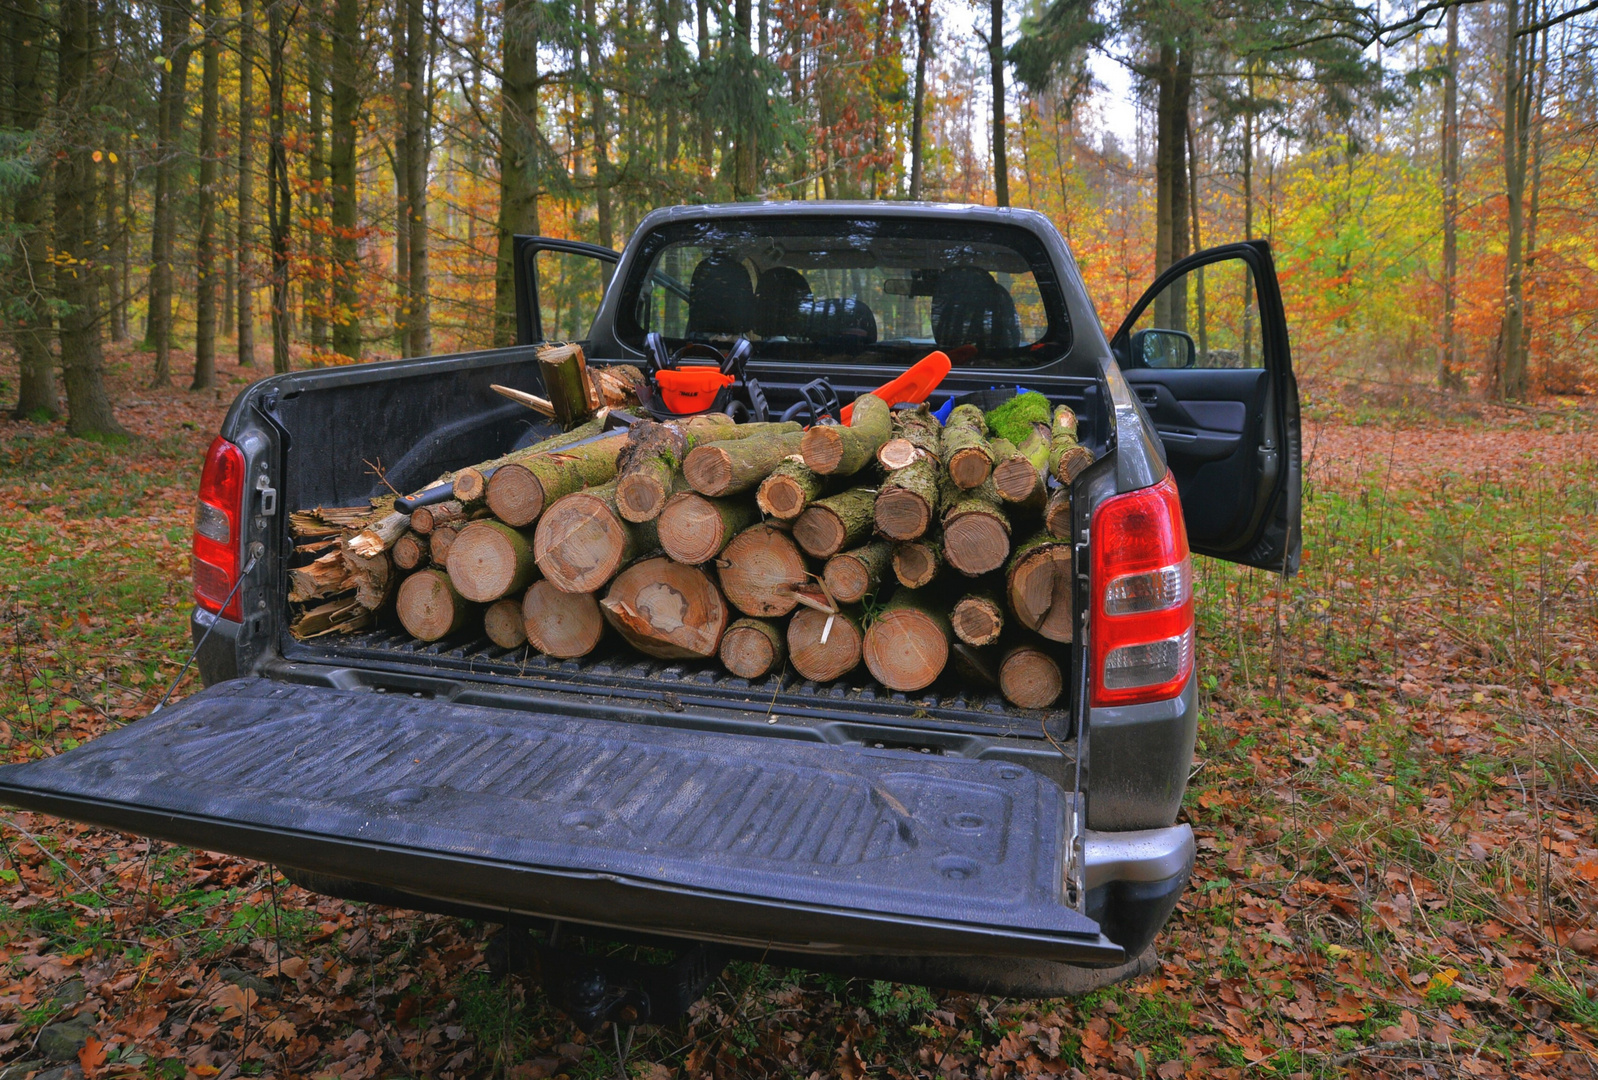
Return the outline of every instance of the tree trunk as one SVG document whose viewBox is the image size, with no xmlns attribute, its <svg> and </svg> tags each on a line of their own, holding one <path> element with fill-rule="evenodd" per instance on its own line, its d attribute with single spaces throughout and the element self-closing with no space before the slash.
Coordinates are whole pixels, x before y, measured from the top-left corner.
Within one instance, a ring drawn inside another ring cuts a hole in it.
<svg viewBox="0 0 1598 1080">
<path fill-rule="evenodd" d="M 891 572 L 893 545 L 887 540 L 876 540 L 848 551 L 844 551 L 829 558 L 823 570 L 822 580 L 833 600 L 839 603 L 856 603 L 879 589 L 882 581 Z"/>
<path fill-rule="evenodd" d="M 789 458 L 776 466 L 758 488 L 756 500 L 761 512 L 780 521 L 792 521 L 801 515 L 811 503 L 825 494 L 828 486 L 826 478 L 805 465 L 801 459 Z"/>
<path fill-rule="evenodd" d="M 941 537 L 928 537 L 923 539 L 897 544 L 893 556 L 893 567 L 896 579 L 906 588 L 921 588 L 933 581 L 942 567 L 944 560 Z"/>
<path fill-rule="evenodd" d="M 1000 207 L 1010 206 L 1007 155 L 1003 27 L 1004 0 L 990 0 L 990 29 L 988 39 L 988 48 L 990 63 L 992 110 L 992 149 L 994 176 L 995 204 Z"/>
<path fill-rule="evenodd" d="M 565 593 L 546 580 L 538 580 L 526 591 L 522 606 L 524 628 L 530 644 L 540 652 L 561 659 L 579 658 L 593 651 L 603 636 L 606 623 L 593 593 Z"/>
<path fill-rule="evenodd" d="M 815 501 L 793 524 L 793 538 L 807 554 L 817 558 L 827 558 L 849 547 L 857 545 L 870 536 L 874 522 L 874 508 L 877 496 L 876 488 L 858 487 Z"/>
<path fill-rule="evenodd" d="M 723 636 L 719 649 L 720 662 L 731 674 L 751 681 L 764 678 L 780 670 L 786 658 L 787 649 L 783 635 L 774 622 L 745 617 L 732 622 Z"/>
<path fill-rule="evenodd" d="M 778 465 L 798 452 L 805 436 L 796 423 L 791 431 L 729 441 L 720 440 L 696 447 L 689 451 L 683 462 L 684 475 L 689 485 L 702 495 L 715 496 L 739 494 L 759 487 Z"/>
<path fill-rule="evenodd" d="M 1072 603 L 1071 548 L 1069 544 L 1057 542 L 1045 533 L 1039 533 L 1018 545 L 1006 568 L 1006 593 L 1010 608 L 1020 625 L 1054 641 L 1071 642 L 1074 634 L 1074 608 Z"/>
<path fill-rule="evenodd" d="M 797 605 L 795 590 L 804 585 L 809 577 L 805 561 L 792 537 L 787 533 L 768 525 L 758 524 L 737 535 L 723 552 L 718 564 L 718 577 L 727 598 L 742 614 L 754 617 L 780 617 L 794 610 Z"/>
<path fill-rule="evenodd" d="M 538 233 L 537 194 L 538 136 L 537 68 L 539 5 L 532 0 L 505 0 L 502 39 L 502 66 L 499 156 L 498 252 L 496 265 L 493 345 L 503 348 L 517 342 L 516 298 L 514 284 L 514 235 Z"/>
<path fill-rule="evenodd" d="M 288 166 L 286 119 L 286 72 L 285 65 L 288 31 L 287 19 L 281 3 L 271 3 L 268 20 L 269 87 L 268 218 L 271 267 L 271 320 L 274 372 L 281 374 L 291 370 L 289 291 L 292 198 Z"/>
<path fill-rule="evenodd" d="M 732 419 L 721 414 L 708 414 L 681 422 L 663 423 L 646 420 L 635 423 L 629 428 L 627 442 L 617 458 L 618 500 L 621 512 L 627 521 L 642 522 L 656 519 L 680 482 L 680 470 L 685 456 L 695 443 L 733 429 Z"/>
<path fill-rule="evenodd" d="M 932 15 L 932 0 L 916 0 L 915 11 L 917 34 L 917 47 L 913 94 L 911 140 L 911 167 L 908 196 L 912 200 L 922 200 L 924 187 L 924 131 L 927 65 L 931 47 Z"/>
<path fill-rule="evenodd" d="M 961 641 L 974 646 L 986 646 L 997 641 L 1004 627 L 1004 614 L 1003 607 L 998 598 L 991 590 L 984 589 L 968 593 L 955 604 L 951 614 L 952 631 Z"/>
<path fill-rule="evenodd" d="M 862 648 L 864 660 L 873 677 L 889 689 L 907 693 L 921 690 L 937 679 L 948 662 L 952 628 L 946 612 L 926 590 L 899 589 L 866 630 Z"/>
<path fill-rule="evenodd" d="M 714 558 L 730 543 L 734 536 L 758 520 L 758 510 L 748 500 L 732 498 L 713 499 L 693 492 L 682 492 L 672 496 L 658 519 L 658 531 L 661 544 L 671 558 L 688 565 L 697 565 Z"/>
<path fill-rule="evenodd" d="M 890 408 L 886 402 L 872 394 L 863 394 L 855 401 L 850 426 L 830 425 L 815 425 L 805 432 L 800 451 L 806 465 L 821 475 L 853 475 L 873 461 L 878 450 L 892 435 Z"/>
<path fill-rule="evenodd" d="M 570 494 L 554 502 L 539 520 L 533 545 L 538 568 L 556 587 L 569 592 L 594 592 L 612 579 L 625 564 L 659 544 L 655 523 L 630 524 L 620 517 L 616 502 L 615 483 Z"/>
<path fill-rule="evenodd" d="M 1059 663 L 1040 647 L 1022 644 L 1011 648 L 1005 653 L 998 672 L 1001 692 L 1008 701 L 1021 708 L 1036 709 L 1047 708 L 1057 700 L 1063 688 L 1063 676 Z"/>
<path fill-rule="evenodd" d="M 390 39 L 394 48 L 390 61 L 390 96 L 394 104 L 394 122 L 396 127 L 392 152 L 388 155 L 394 183 L 394 235 L 392 279 L 394 290 L 393 330 L 395 351 L 403 358 L 408 343 L 410 211 L 409 137 L 406 120 L 406 55 L 408 50 L 407 19 L 408 0 L 394 0 L 391 12 Z"/>
<path fill-rule="evenodd" d="M 12 414 L 15 419 L 54 419 L 60 406 L 49 339 L 53 322 L 50 311 L 53 272 L 48 197 L 51 173 L 48 155 L 35 155 L 33 164 L 39 175 L 18 185 L 12 209 L 27 290 L 17 302 L 12 337 L 20 357 L 19 398 Z M 36 132 L 45 114 L 43 71 L 46 27 L 39 16 L 37 0 L 17 0 L 9 9 L 5 28 L 12 46 L 8 75 L 16 126 L 24 132 Z"/>
<path fill-rule="evenodd" d="M 356 137 L 361 102 L 357 50 L 362 35 L 360 0 L 335 0 L 332 32 L 330 176 L 331 273 L 333 306 L 332 350 L 355 361 L 361 358 L 362 344 L 359 316 L 360 298 L 360 271 L 357 242 L 357 210 Z"/>
<path fill-rule="evenodd" d="M 66 147 L 55 162 L 55 249 L 64 253 L 99 251 L 95 203 L 98 188 L 91 154 L 97 133 L 93 127 L 93 111 L 99 96 L 92 61 L 91 25 L 97 14 L 95 0 L 63 0 L 58 48 L 57 105 Z M 60 317 L 60 355 L 68 406 L 68 433 L 79 436 L 126 435 L 115 418 L 104 383 L 100 327 L 101 313 L 97 274 L 92 258 L 56 274 L 56 294 L 64 309 Z"/>
<path fill-rule="evenodd" d="M 242 367 L 254 366 L 255 328 L 253 261 L 253 185 L 254 151 L 252 144 L 254 51 L 255 45 L 253 0 L 240 0 L 237 153 L 236 289 L 237 364 Z"/>
<path fill-rule="evenodd" d="M 411 514 L 411 527 L 418 535 L 429 536 L 439 527 L 452 522 L 465 520 L 465 513 L 462 504 L 457 500 L 449 500 L 443 503 L 418 508 Z"/>
<path fill-rule="evenodd" d="M 529 531 L 516 529 L 495 520 L 473 521 L 460 531 L 449 552 L 448 570 L 454 587 L 468 600 L 486 603 L 523 591 L 534 578 L 533 538 Z"/>
<path fill-rule="evenodd" d="M 405 0 L 407 16 L 405 117 L 408 182 L 407 230 L 409 235 L 409 252 L 406 324 L 408 335 L 406 355 L 415 357 L 429 356 L 432 352 L 429 288 L 428 197 L 430 142 L 427 112 L 427 88 L 431 38 L 427 31 L 423 0 Z"/>
<path fill-rule="evenodd" d="M 1442 271 L 1443 311 L 1442 341 L 1438 375 L 1439 390 L 1450 391 L 1459 389 L 1457 352 L 1456 314 L 1458 195 L 1460 153 L 1458 99 L 1458 8 L 1450 6 L 1447 12 L 1442 131 L 1442 170 L 1443 206 Z"/>
<path fill-rule="evenodd" d="M 409 576 L 400 584 L 396 606 L 401 623 L 409 634 L 424 642 L 437 641 L 465 630 L 474 610 L 454 587 L 448 574 L 438 569 L 421 570 Z"/>
<path fill-rule="evenodd" d="M 786 638 L 791 662 L 802 677 L 813 682 L 830 682 L 847 674 L 861 664 L 864 635 L 861 628 L 861 618 L 857 609 L 846 609 L 830 614 L 804 606 L 794 614 L 787 627 Z"/>
<path fill-rule="evenodd" d="M 529 642 L 522 614 L 522 602 L 520 598 L 506 597 L 493 603 L 484 611 L 484 631 L 493 643 L 503 649 L 518 649 Z"/>
<path fill-rule="evenodd" d="M 662 556 L 639 561 L 616 577 L 601 604 L 606 620 L 636 649 L 659 659 L 705 659 L 716 655 L 730 618 L 728 607 L 713 579 L 701 569 L 676 563 Z"/>
<path fill-rule="evenodd" d="M 595 0 L 584 0 L 584 33 L 587 50 L 590 109 L 589 123 L 593 141 L 595 200 L 595 218 L 598 235 L 597 242 L 604 247 L 613 247 L 613 232 L 611 187 L 613 182 L 607 151 L 610 140 L 610 128 L 605 98 L 600 81 L 601 59 L 600 30 Z"/>
<path fill-rule="evenodd" d="M 319 354 L 328 350 L 327 244 L 327 224 L 324 210 L 328 196 L 327 183 L 326 110 L 328 60 L 324 34 L 325 4 L 320 0 L 313 0 L 307 13 L 305 71 L 309 102 L 308 159 L 309 199 L 304 226 L 308 267 L 301 283 L 302 294 L 306 299 L 311 349 Z"/>
<path fill-rule="evenodd" d="M 1503 143 L 1503 155 L 1507 208 L 1507 230 L 1505 264 L 1505 304 L 1502 322 L 1502 376 L 1498 389 L 1503 398 L 1520 401 L 1528 395 L 1528 384 L 1524 343 L 1524 248 L 1525 192 L 1528 160 L 1531 92 L 1536 63 L 1534 34 L 1518 35 L 1520 30 L 1535 19 L 1535 0 L 1507 0 Z"/>
<path fill-rule="evenodd" d="M 221 38 L 219 29 L 223 14 L 221 0 L 204 0 L 205 37 L 202 55 L 202 104 L 199 149 L 198 233 L 195 256 L 197 280 L 195 347 L 195 366 L 191 390 L 211 389 L 216 383 L 216 329 L 217 283 L 215 269 L 218 138 L 220 99 Z"/>
<path fill-rule="evenodd" d="M 164 386 L 170 382 L 170 351 L 173 334 L 173 264 L 178 200 L 174 182 L 181 146 L 187 68 L 191 50 L 187 42 L 192 11 L 191 0 L 163 0 L 159 7 L 161 51 L 166 61 L 161 72 L 157 106 L 156 167 L 152 228 L 151 269 L 148 290 L 147 346 L 156 353 L 151 385 Z"/>
</svg>

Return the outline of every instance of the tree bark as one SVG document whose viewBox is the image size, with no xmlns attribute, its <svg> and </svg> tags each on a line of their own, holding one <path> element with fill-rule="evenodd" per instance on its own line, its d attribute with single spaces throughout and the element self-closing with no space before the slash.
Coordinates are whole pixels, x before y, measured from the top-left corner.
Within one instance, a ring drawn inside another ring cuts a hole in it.
<svg viewBox="0 0 1598 1080">
<path fill-rule="evenodd" d="M 417 639 L 428 642 L 440 640 L 464 630 L 469 623 L 473 609 L 452 584 L 450 576 L 441 569 L 428 569 L 409 575 L 400 585 L 397 600 L 397 612 L 406 631 Z"/>
<path fill-rule="evenodd" d="M 1004 7 L 1003 0 L 990 0 L 990 28 L 987 42 L 990 62 L 992 113 L 992 131 L 991 135 L 994 178 L 995 206 L 1004 207 L 1010 206 L 1007 149 L 1007 132 L 1005 98 L 1003 15 Z"/>
<path fill-rule="evenodd" d="M 1072 602 L 1071 549 L 1070 544 L 1057 542 L 1045 533 L 1038 533 L 1018 545 L 1006 568 L 1006 594 L 1011 611 L 1021 626 L 1053 641 L 1071 642 L 1074 634 L 1074 607 Z"/>
<path fill-rule="evenodd" d="M 331 246 L 332 258 L 329 268 L 334 308 L 332 315 L 332 350 L 353 360 L 360 360 L 362 349 L 360 318 L 360 272 L 357 241 L 358 218 L 356 156 L 356 140 L 361 100 L 357 51 L 362 36 L 360 0 L 334 0 L 334 22 L 332 27 L 331 100 L 331 130 L 329 163 Z"/>
<path fill-rule="evenodd" d="M 924 535 L 936 519 L 942 503 L 945 474 L 937 460 L 921 458 L 889 474 L 878 491 L 874 508 L 874 520 L 877 531 L 892 540 L 905 541 L 917 539 Z"/>
<path fill-rule="evenodd" d="M 1055 408 L 1051 430 L 1049 456 L 1049 472 L 1062 484 L 1068 485 L 1094 461 L 1092 452 L 1077 442 L 1077 418 L 1069 406 L 1061 405 Z"/>
<path fill-rule="evenodd" d="M 734 675 L 752 681 L 764 678 L 781 669 L 787 654 L 784 636 L 772 621 L 745 617 L 732 622 L 723 636 L 719 649 L 719 657 L 724 667 Z"/>
<path fill-rule="evenodd" d="M 848 551 L 841 552 L 828 559 L 823 571 L 822 580 L 833 599 L 839 603 L 855 603 L 878 590 L 884 578 L 891 572 L 893 544 L 885 540 L 876 540 Z"/>
<path fill-rule="evenodd" d="M 307 13 L 305 71 L 309 104 L 308 157 L 309 203 L 304 216 L 304 231 L 306 235 L 307 273 L 302 276 L 301 289 L 307 310 L 311 349 L 319 354 L 328 350 L 327 239 L 326 201 L 328 196 L 326 119 L 328 62 L 324 31 L 325 7 L 323 0 L 312 0 Z"/>
<path fill-rule="evenodd" d="M 253 0 L 240 0 L 237 149 L 236 292 L 237 364 L 243 368 L 254 365 L 255 327 L 253 259 L 253 184 L 254 154 L 252 135 L 254 114 L 253 87 L 255 40 Z"/>
<path fill-rule="evenodd" d="M 613 436 L 567 450 L 559 449 L 499 465 L 486 481 L 486 500 L 490 511 L 507 524 L 519 527 L 533 524 L 555 500 L 589 486 L 610 483 L 617 474 L 617 457 L 627 441 L 624 433 L 618 432 Z M 471 489 L 462 483 L 469 478 L 457 475 L 454 494 L 464 503 L 471 502 Z"/>
<path fill-rule="evenodd" d="M 1020 452 L 1009 440 L 1000 438 L 990 443 L 994 456 L 992 479 L 995 489 L 1002 501 L 1028 508 L 1034 513 L 1042 509 L 1045 496 L 1042 471 L 1028 456 Z M 1044 456 L 1046 461 L 1046 443 L 1044 443 Z"/>
<path fill-rule="evenodd" d="M 205 37 L 202 55 L 202 103 L 199 148 L 198 232 L 195 257 L 197 278 L 195 349 L 195 366 L 191 390 L 211 389 L 216 383 L 216 332 L 217 282 L 215 273 L 216 243 L 217 148 L 220 105 L 220 73 L 222 44 L 219 28 L 223 16 L 221 0 L 204 0 Z"/>
<path fill-rule="evenodd" d="M 734 536 L 758 520 L 758 510 L 746 500 L 733 498 L 714 499 L 694 492 L 681 492 L 671 497 L 658 520 L 658 531 L 661 545 L 671 558 L 688 565 L 698 565 L 715 557 L 730 543 Z"/>
<path fill-rule="evenodd" d="M 529 642 L 522 614 L 522 602 L 520 598 L 507 597 L 496 601 L 484 611 L 484 632 L 495 645 L 507 650 L 520 648 Z"/>
<path fill-rule="evenodd" d="M 718 564 L 718 578 L 728 599 L 742 614 L 754 617 L 778 617 L 786 615 L 796 607 L 795 591 L 808 580 L 807 564 L 789 533 L 760 523 L 740 533 L 724 550 Z"/>
<path fill-rule="evenodd" d="M 626 563 L 659 545 L 655 523 L 627 523 L 618 512 L 614 482 L 572 494 L 555 501 L 539 520 L 534 539 L 535 560 L 544 577 L 561 590 L 572 592 L 594 592 L 614 577 Z"/>
<path fill-rule="evenodd" d="M 733 495 L 757 488 L 784 460 L 798 452 L 805 436 L 796 423 L 791 431 L 761 437 L 706 443 L 689 451 L 683 462 L 684 477 L 696 492 L 709 496 Z"/>
<path fill-rule="evenodd" d="M 664 423 L 646 420 L 635 423 L 629 428 L 627 442 L 617 458 L 618 500 L 624 518 L 634 522 L 655 520 L 678 485 L 684 457 L 695 444 L 734 431 L 733 419 L 722 414 L 708 414 L 678 422 Z"/>
<path fill-rule="evenodd" d="M 944 427 L 940 455 L 950 478 L 956 486 L 964 490 L 976 489 L 990 477 L 993 465 L 993 453 L 987 438 L 987 425 L 981 409 L 974 405 L 968 404 L 955 407 Z"/>
<path fill-rule="evenodd" d="M 872 532 L 877 489 L 861 487 L 851 489 L 819 500 L 813 504 L 793 523 L 793 538 L 807 554 L 817 558 L 827 558 L 866 539 Z"/>
<path fill-rule="evenodd" d="M 281 374 L 291 370 L 289 292 L 292 197 L 288 167 L 286 81 L 287 18 L 281 2 L 273 2 L 268 10 L 268 90 L 269 94 L 268 221 L 271 268 L 271 320 L 274 372 Z"/>
<path fill-rule="evenodd" d="M 153 348 L 156 357 L 150 384 L 163 387 L 170 382 L 170 352 L 173 334 L 173 269 L 177 200 L 174 182 L 178 161 L 185 108 L 186 75 L 191 50 L 187 42 L 192 11 L 191 0 L 161 0 L 159 16 L 163 64 L 158 95 L 156 145 L 156 167 L 152 229 L 151 269 L 148 288 L 147 347 Z"/>
<path fill-rule="evenodd" d="M 924 187 L 924 127 L 927 67 L 931 47 L 932 27 L 932 0 L 915 0 L 915 13 L 917 36 L 917 48 L 912 107 L 911 148 L 911 165 L 908 198 L 912 200 L 922 200 Z"/>
<path fill-rule="evenodd" d="M 816 425 L 806 431 L 800 450 L 804 463 L 814 471 L 823 475 L 853 475 L 872 461 L 878 450 L 892 435 L 890 410 L 886 402 L 872 394 L 863 394 L 855 401 L 850 426 L 830 425 Z"/>
<path fill-rule="evenodd" d="M 429 286 L 428 197 L 428 178 L 430 159 L 430 138 L 427 113 L 427 87 L 431 36 L 427 33 L 423 0 L 405 0 L 407 28 L 405 114 L 408 184 L 407 227 L 409 247 L 406 327 L 408 331 L 406 355 L 416 357 L 429 356 L 432 352 Z"/>
<path fill-rule="evenodd" d="M 730 618 L 728 607 L 713 579 L 701 569 L 676 563 L 662 556 L 640 561 L 618 575 L 601 603 L 606 619 L 631 646 L 648 655 L 662 659 L 705 659 L 716 655 Z"/>
<path fill-rule="evenodd" d="M 13 221 L 19 236 L 19 254 L 26 285 L 17 305 L 12 339 L 20 357 L 19 397 L 12 414 L 15 419 L 54 419 L 61 408 L 55 380 L 55 364 L 49 342 L 53 321 L 49 307 L 53 273 L 48 197 L 51 174 L 49 156 L 36 153 L 29 164 L 39 174 L 20 183 L 13 204 Z M 10 83 L 15 125 L 24 132 L 36 133 L 45 115 L 43 68 L 47 28 L 40 17 L 37 0 L 17 0 L 9 9 L 5 28 L 11 40 Z"/>
<path fill-rule="evenodd" d="M 1443 323 L 1438 378 L 1440 390 L 1453 391 L 1460 389 L 1458 374 L 1456 321 L 1457 301 L 1457 239 L 1460 150 L 1458 98 L 1458 8 L 1450 6 L 1446 16 L 1446 38 L 1443 94 L 1442 152 L 1443 224 L 1442 253 Z"/>
<path fill-rule="evenodd" d="M 442 503 L 418 508 L 411 514 L 411 527 L 418 535 L 428 536 L 437 528 L 449 523 L 463 520 L 466 516 L 462 504 L 457 500 L 449 500 Z"/>
<path fill-rule="evenodd" d="M 1036 709 L 1047 708 L 1058 699 L 1063 688 L 1063 676 L 1059 663 L 1043 649 L 1028 643 L 1009 648 L 1001 662 L 998 675 L 1001 692 L 1008 701 L 1021 708 Z"/>
<path fill-rule="evenodd" d="M 903 410 L 892 415 L 893 437 L 877 451 L 878 464 L 885 470 L 890 471 L 907 467 L 915 461 L 921 459 L 938 460 L 942 442 L 942 426 L 925 405 L 913 410 Z"/>
<path fill-rule="evenodd" d="M 517 342 L 516 300 L 514 282 L 514 236 L 539 233 L 537 206 L 538 126 L 538 71 L 537 66 L 539 5 L 533 0 L 505 0 L 502 39 L 502 69 L 499 152 L 499 202 L 493 343 L 497 348 L 511 345 Z"/>
<path fill-rule="evenodd" d="M 55 251 L 74 255 L 74 263 L 56 273 L 56 293 L 64 308 L 59 320 L 60 355 L 68 406 L 67 432 L 79 436 L 123 436 L 127 434 L 116 420 L 104 383 L 100 323 L 99 277 L 92 258 L 80 254 L 98 250 L 95 203 L 98 190 L 91 154 L 97 132 L 91 127 L 99 93 L 92 64 L 91 25 L 96 16 L 96 0 L 63 0 L 59 8 L 61 24 L 58 44 L 57 103 L 66 147 L 55 162 Z"/>
<path fill-rule="evenodd" d="M 798 609 L 789 621 L 786 637 L 791 662 L 802 677 L 813 682 L 830 682 L 853 671 L 861 663 L 864 635 L 861 628 L 861 618 L 857 609 L 846 609 L 830 614 L 808 607 Z"/>
<path fill-rule="evenodd" d="M 587 375 L 586 359 L 580 346 L 571 344 L 560 346 L 545 346 L 538 351 L 539 368 L 545 388 L 545 392 L 555 411 L 555 417 L 563 426 L 570 427 L 583 422 L 591 416 L 597 407 Z"/>
<path fill-rule="evenodd" d="M 863 643 L 863 658 L 873 677 L 889 689 L 907 693 L 921 690 L 937 679 L 948 662 L 952 628 L 946 612 L 926 590 L 899 589 L 866 630 Z"/>
<path fill-rule="evenodd" d="M 590 593 L 568 593 L 560 590 L 545 579 L 533 583 L 526 592 L 522 606 L 524 627 L 529 643 L 539 652 L 561 659 L 571 659 L 589 655 L 602 639 L 606 623 L 595 596 Z"/>
<path fill-rule="evenodd" d="M 469 514 L 485 505 L 488 480 L 500 467 L 537 458 L 601 433 L 601 421 L 595 420 L 564 433 L 552 436 L 533 445 L 449 474 L 436 483 L 451 482 L 456 500 L 461 502 L 464 510 Z M 621 439 L 621 433 L 617 433 L 617 440 Z"/>
<path fill-rule="evenodd" d="M 761 512 L 780 521 L 792 521 L 801 515 L 808 506 L 827 491 L 827 479 L 804 464 L 802 458 L 791 457 L 777 465 L 758 488 L 756 501 Z"/>
</svg>

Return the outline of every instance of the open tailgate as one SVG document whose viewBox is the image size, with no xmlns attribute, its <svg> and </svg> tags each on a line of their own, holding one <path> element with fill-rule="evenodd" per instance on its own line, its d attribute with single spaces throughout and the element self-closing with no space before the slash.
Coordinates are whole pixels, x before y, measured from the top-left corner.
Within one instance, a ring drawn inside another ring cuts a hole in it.
<svg viewBox="0 0 1598 1080">
<path fill-rule="evenodd" d="M 0 801 L 89 823 L 489 909 L 655 932 L 813 951 L 1013 956 L 1097 964 L 1120 962 L 1123 952 L 1063 899 L 1066 796 L 1044 777 L 1009 763 L 675 729 L 587 716 L 579 704 L 533 713 L 393 695 L 255 680 L 221 683 L 151 717 L 52 759 L 0 768 Z"/>
</svg>

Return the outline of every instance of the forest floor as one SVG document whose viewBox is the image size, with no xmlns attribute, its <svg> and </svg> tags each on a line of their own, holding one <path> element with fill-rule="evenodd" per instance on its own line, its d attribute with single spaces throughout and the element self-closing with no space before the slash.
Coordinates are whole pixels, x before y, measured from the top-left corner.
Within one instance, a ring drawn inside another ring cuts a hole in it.
<svg viewBox="0 0 1598 1080">
<path fill-rule="evenodd" d="M 1159 943 L 1161 968 L 1141 981 L 1067 1002 L 1010 1000 L 733 964 L 678 1027 L 641 1029 L 625 1048 L 608 1028 L 590 1040 L 554 1011 L 535 985 L 487 975 L 483 926 L 317 898 L 261 865 L 16 812 L 0 815 L 0 1062 L 40 1062 L 51 1053 L 92 1077 L 370 1076 L 1121 1076 L 1380 1075 L 1591 1076 L 1598 1072 L 1598 487 L 1598 413 L 1590 400 L 1509 409 L 1336 384 L 1305 387 L 1305 567 L 1294 581 L 1198 559 L 1203 717 L 1185 813 L 1201 839 L 1196 879 Z M 0 741 L 11 761 L 53 754 L 148 713 L 187 657 L 188 547 L 199 461 L 242 377 L 225 364 L 220 394 L 143 388 L 144 355 L 119 352 L 109 359 L 118 416 L 135 437 L 122 445 L 68 439 L 58 424 L 0 422 Z M 0 399 L 14 395 L 15 368 L 0 360 Z"/>
</svg>

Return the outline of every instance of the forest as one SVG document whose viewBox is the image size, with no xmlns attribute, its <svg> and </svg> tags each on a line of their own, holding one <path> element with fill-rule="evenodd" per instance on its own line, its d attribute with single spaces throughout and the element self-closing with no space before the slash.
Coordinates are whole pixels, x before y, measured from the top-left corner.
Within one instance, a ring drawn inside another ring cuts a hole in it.
<svg viewBox="0 0 1598 1080">
<path fill-rule="evenodd" d="M 510 343 L 514 330 L 508 238 L 539 233 L 619 247 L 649 209 L 680 202 L 834 198 L 923 199 L 1032 207 L 1052 217 L 1070 242 L 1109 329 L 1159 269 L 1193 249 L 1247 237 L 1270 240 L 1282 275 L 1300 369 L 1512 400 L 1588 390 L 1598 354 L 1591 335 L 1598 285 L 1590 195 L 1598 129 L 1598 22 L 1589 3 L 1504 0 L 1397 7 L 1288 0 L 1054 0 L 1050 5 L 910 0 L 286 0 L 5 0 L 0 65 L 0 334 L 18 353 L 19 384 L 6 394 L 17 417 L 65 415 L 74 434 L 118 433 L 101 370 L 107 344 L 136 344 L 151 383 L 212 387 L 219 360 L 289 369 Z M 1124 76 L 1129 103 L 1104 84 L 1107 69 Z"/>
</svg>

